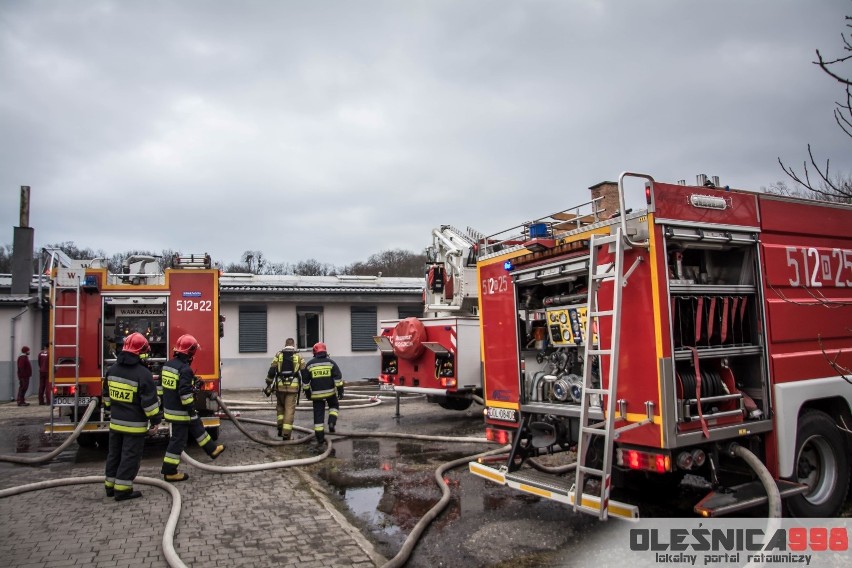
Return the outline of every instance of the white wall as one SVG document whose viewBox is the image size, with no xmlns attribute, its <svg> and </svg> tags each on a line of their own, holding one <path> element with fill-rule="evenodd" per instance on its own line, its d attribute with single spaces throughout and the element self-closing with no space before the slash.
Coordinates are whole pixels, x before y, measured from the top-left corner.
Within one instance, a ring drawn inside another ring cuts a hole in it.
<svg viewBox="0 0 852 568">
<path fill-rule="evenodd" d="M 282 348 L 287 337 L 297 338 L 296 303 L 267 303 L 267 353 L 239 353 L 239 304 L 235 302 L 221 302 L 220 313 L 225 316 L 224 336 L 221 341 L 222 375 L 222 388 L 262 388 L 269 365 L 276 352 Z M 330 356 L 340 366 L 345 380 L 358 380 L 378 377 L 380 358 L 378 351 L 351 351 L 351 303 L 323 305 L 323 340 L 327 344 Z M 377 320 L 396 318 L 398 313 L 396 305 L 378 304 Z M 301 351 L 303 358 L 308 361 L 313 355 L 309 349 Z"/>
</svg>

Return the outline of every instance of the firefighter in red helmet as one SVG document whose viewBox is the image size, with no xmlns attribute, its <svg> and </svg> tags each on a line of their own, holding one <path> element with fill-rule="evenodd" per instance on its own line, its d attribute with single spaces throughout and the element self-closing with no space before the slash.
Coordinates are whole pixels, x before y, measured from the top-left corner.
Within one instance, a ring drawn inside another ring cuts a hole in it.
<svg viewBox="0 0 852 568">
<path fill-rule="evenodd" d="M 339 398 L 343 398 L 344 390 L 343 378 L 339 366 L 328 356 L 326 343 L 318 342 L 313 347 L 314 357 L 307 363 L 303 373 L 303 387 L 306 397 L 313 402 L 314 430 L 317 446 L 321 448 L 325 440 L 324 421 L 325 407 L 328 403 L 329 411 L 328 426 L 331 433 L 335 432 L 339 411 Z"/>
<path fill-rule="evenodd" d="M 165 420 L 171 425 L 171 437 L 165 454 L 161 471 L 166 481 L 175 482 L 188 479 L 188 474 L 177 471 L 180 463 L 180 457 L 186 446 L 190 435 L 203 448 L 210 458 L 215 459 L 224 451 L 225 445 L 217 445 L 206 431 L 194 408 L 198 381 L 190 365 L 196 352 L 200 347 L 194 335 L 185 334 L 178 338 L 173 351 L 173 357 L 163 365 L 161 372 L 161 384 L 163 391 L 163 403 Z"/>
<path fill-rule="evenodd" d="M 118 354 L 116 363 L 107 370 L 106 377 L 107 388 L 104 393 L 103 402 L 110 412 L 109 446 L 105 469 L 105 494 L 119 501 L 141 497 L 141 492 L 133 490 L 133 481 L 139 472 L 146 434 L 154 429 L 161 421 L 159 400 L 152 374 L 140 361 L 140 356 L 151 349 L 147 340 L 141 333 L 133 333 L 125 338 L 123 350 Z"/>
</svg>

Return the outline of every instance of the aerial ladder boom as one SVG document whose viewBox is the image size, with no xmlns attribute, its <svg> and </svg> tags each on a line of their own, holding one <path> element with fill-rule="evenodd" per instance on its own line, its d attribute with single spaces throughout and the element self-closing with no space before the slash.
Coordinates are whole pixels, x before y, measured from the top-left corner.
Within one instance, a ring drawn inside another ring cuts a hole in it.
<svg viewBox="0 0 852 568">
<path fill-rule="evenodd" d="M 427 280 L 425 304 L 425 311 L 428 317 L 465 316 L 477 316 L 477 297 L 478 287 L 470 284 L 476 279 L 475 259 L 475 245 L 481 235 L 469 227 L 465 232 L 449 225 L 444 225 L 433 230 L 433 244 L 426 250 L 427 258 Z"/>
</svg>

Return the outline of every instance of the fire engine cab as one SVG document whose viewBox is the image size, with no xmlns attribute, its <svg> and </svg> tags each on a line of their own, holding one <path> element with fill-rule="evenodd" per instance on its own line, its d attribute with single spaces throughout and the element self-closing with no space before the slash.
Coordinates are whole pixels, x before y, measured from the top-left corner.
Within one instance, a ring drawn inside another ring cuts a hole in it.
<svg viewBox="0 0 852 568">
<path fill-rule="evenodd" d="M 581 208 L 569 209 L 482 244 L 478 261 L 487 436 L 512 445 L 502 462 L 471 462 L 469 471 L 499 484 L 561 502 L 599 517 L 638 518 L 638 506 L 610 498 L 642 488 L 678 485 L 687 473 L 707 489 L 693 508 L 702 517 L 731 514 L 766 502 L 770 478 L 793 516 L 836 516 L 844 502 L 850 483 L 850 428 L 852 421 L 852 206 L 721 188 L 717 179 L 700 176 L 696 185 L 661 183 L 646 175 L 625 172 L 615 181 L 597 185 L 592 190 L 610 189 L 609 213 L 598 215 L 600 203 L 593 201 L 594 216 Z M 625 185 L 632 187 L 643 208 L 635 211 L 625 207 Z M 511 257 L 522 246 L 527 253 Z"/>
<path fill-rule="evenodd" d="M 106 371 L 115 361 L 124 338 L 132 332 L 142 333 L 148 340 L 151 349 L 145 362 L 151 370 L 158 385 L 161 366 L 171 357 L 171 349 L 179 336 L 188 333 L 196 337 L 201 347 L 193 359 L 192 368 L 203 383 L 196 398 L 196 410 L 213 438 L 218 437 L 220 422 L 214 414 L 217 405 L 210 396 L 220 391 L 220 371 L 219 342 L 221 334 L 221 320 L 219 314 L 219 270 L 211 267 L 210 255 L 175 255 L 166 269 L 161 268 L 158 258 L 151 256 L 131 256 L 123 263 L 120 274 L 109 273 L 104 259 L 72 260 L 57 249 L 51 249 L 47 266 L 50 277 L 50 334 L 49 345 L 50 381 L 52 389 L 50 422 L 45 425 L 45 433 L 66 434 L 72 432 L 92 399 L 98 400 L 98 406 L 78 438 L 79 445 L 92 446 L 109 431 L 109 410 L 102 405 L 102 390 Z M 161 433 L 168 433 L 167 424 L 160 427 Z"/>
</svg>

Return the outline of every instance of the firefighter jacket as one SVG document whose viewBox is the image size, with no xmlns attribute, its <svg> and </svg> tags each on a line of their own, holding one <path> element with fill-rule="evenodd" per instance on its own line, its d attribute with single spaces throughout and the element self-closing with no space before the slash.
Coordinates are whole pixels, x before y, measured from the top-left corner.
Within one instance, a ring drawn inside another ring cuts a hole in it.
<svg viewBox="0 0 852 568">
<path fill-rule="evenodd" d="M 120 353 L 116 362 L 107 370 L 106 387 L 103 397 L 104 406 L 110 409 L 110 430 L 132 435 L 145 435 L 150 426 L 158 425 L 161 421 L 160 406 L 152 373 L 140 363 L 139 355 L 129 353 Z"/>
<path fill-rule="evenodd" d="M 343 379 L 342 374 L 337 364 L 324 353 L 320 353 L 308 362 L 304 371 L 302 371 L 303 381 L 303 388 L 312 392 L 311 398 L 314 400 L 330 397 L 337 394 L 337 387 L 343 387 Z"/>
<path fill-rule="evenodd" d="M 278 352 L 273 359 L 268 372 L 266 381 L 268 385 L 274 385 L 275 390 L 291 393 L 298 393 L 300 385 L 300 371 L 306 367 L 305 363 L 294 347 L 288 347 L 283 350 Z"/>
<path fill-rule="evenodd" d="M 194 409 L 196 376 L 190 366 L 190 358 L 183 354 L 177 353 L 174 358 L 164 364 L 161 371 L 161 385 L 163 392 L 163 405 L 165 419 L 170 422 L 189 422 L 196 414 Z"/>
</svg>

